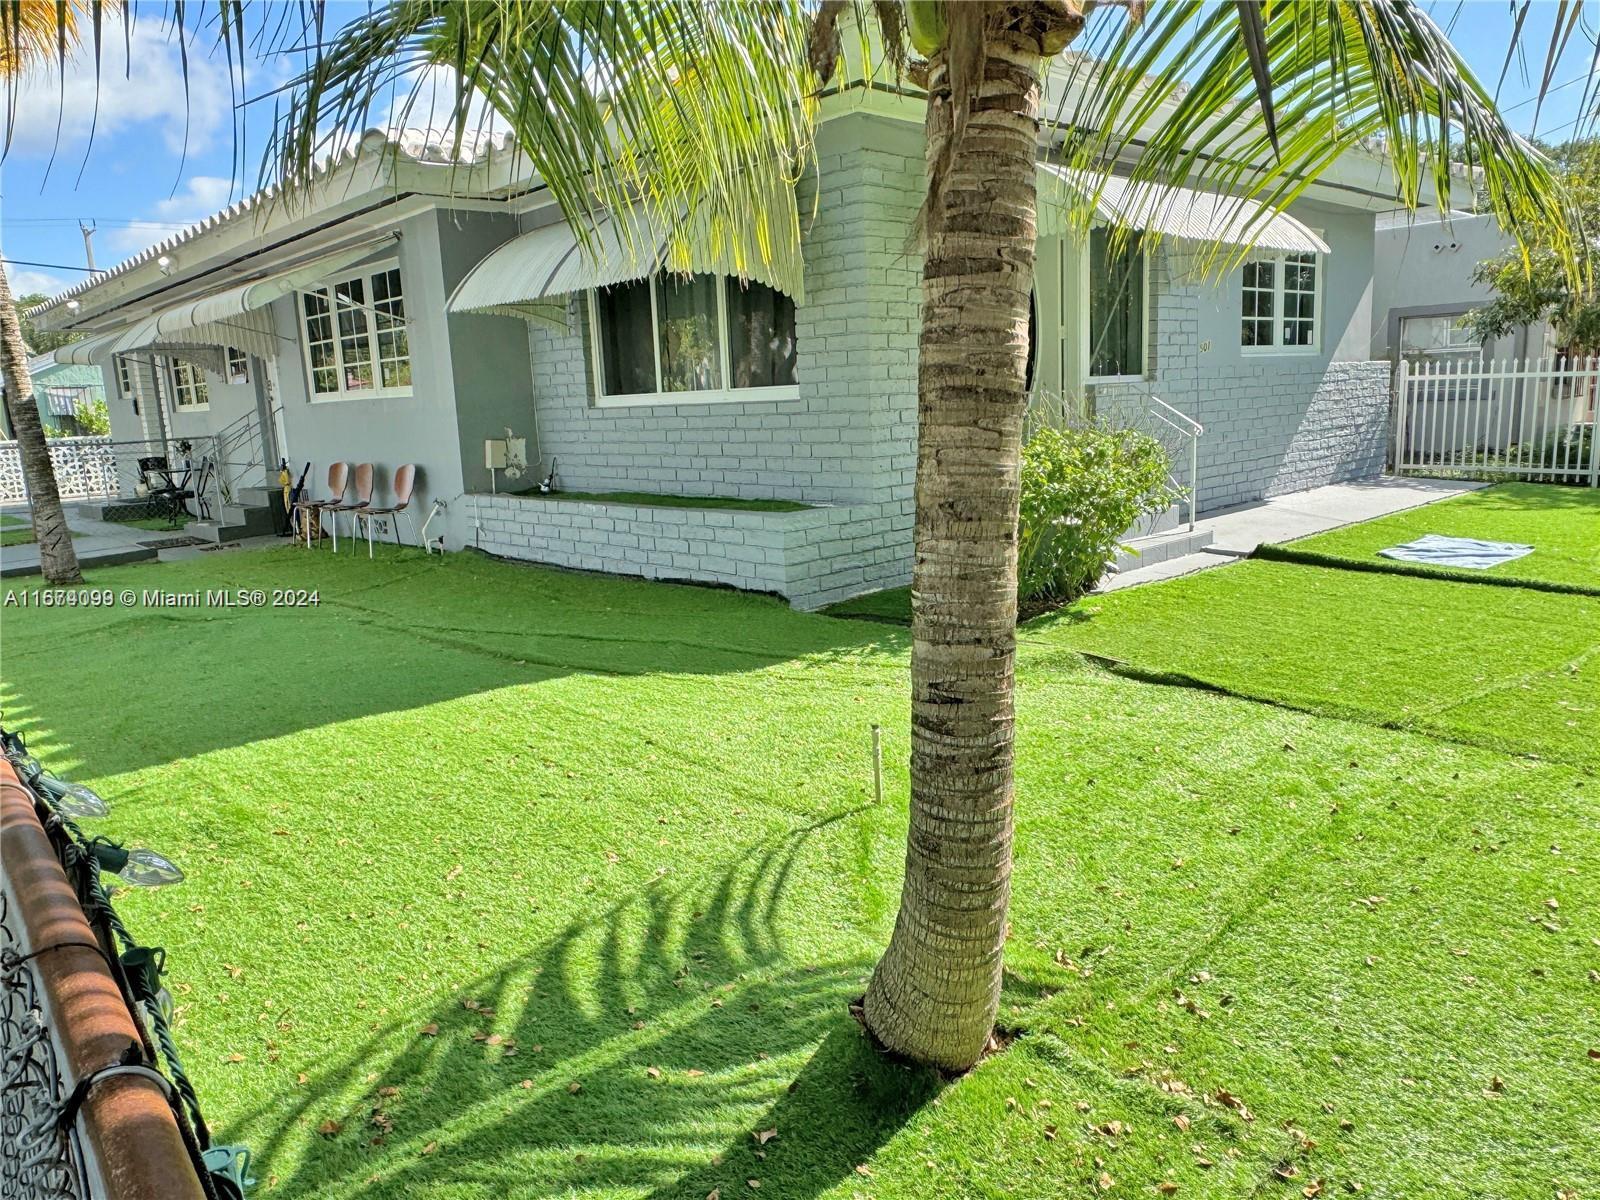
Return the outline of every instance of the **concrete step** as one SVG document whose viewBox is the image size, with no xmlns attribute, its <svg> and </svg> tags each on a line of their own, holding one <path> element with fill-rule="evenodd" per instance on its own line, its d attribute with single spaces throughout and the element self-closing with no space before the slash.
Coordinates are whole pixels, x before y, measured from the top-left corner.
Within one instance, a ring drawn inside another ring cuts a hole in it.
<svg viewBox="0 0 1600 1200">
<path fill-rule="evenodd" d="M 243 486 L 234 488 L 234 499 L 238 505 L 248 507 L 266 507 L 270 502 L 268 497 L 272 494 L 277 494 L 281 496 L 281 488 L 263 486 Z"/>
<path fill-rule="evenodd" d="M 249 523 L 233 523 L 218 521 L 192 521 L 183 528 L 182 534 L 215 543 L 234 541 L 242 538 L 267 535 L 273 533 L 269 519 L 260 525 Z"/>
<path fill-rule="evenodd" d="M 1190 531 L 1186 526 L 1134 539 L 1117 551 L 1112 568 L 1116 573 L 1147 567 L 1173 559 L 1204 551 L 1211 545 L 1213 538 L 1211 531 L 1203 527 Z"/>
</svg>

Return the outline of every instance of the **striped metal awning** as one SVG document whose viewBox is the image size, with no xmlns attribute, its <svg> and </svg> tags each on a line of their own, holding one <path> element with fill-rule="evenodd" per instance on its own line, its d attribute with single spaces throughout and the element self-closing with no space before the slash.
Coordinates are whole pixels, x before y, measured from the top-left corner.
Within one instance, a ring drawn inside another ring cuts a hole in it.
<svg viewBox="0 0 1600 1200">
<path fill-rule="evenodd" d="M 277 334 L 266 309 L 275 300 L 315 285 L 331 274 L 360 261 L 398 238 L 392 234 L 323 256 L 284 271 L 222 290 L 164 309 L 130 327 L 114 340 L 111 350 L 117 354 L 143 348 L 169 350 L 180 357 L 182 347 L 227 346 L 269 360 L 277 355 Z"/>
<path fill-rule="evenodd" d="M 51 352 L 57 364 L 73 365 L 99 366 L 105 358 L 112 353 L 113 345 L 120 335 L 119 331 L 89 337 L 79 341 L 62 345 Z"/>
<path fill-rule="evenodd" d="M 1100 221 L 1196 241 L 1307 253 L 1329 253 L 1329 246 L 1316 232 L 1294 217 L 1253 200 L 1176 186 L 1133 182 L 1116 176 L 1093 180 L 1057 164 L 1041 163 L 1038 167 L 1038 231 L 1041 236 L 1064 233 L 1075 211 L 1088 198 L 1093 199 L 1094 215 Z"/>
<path fill-rule="evenodd" d="M 509 315 L 566 328 L 565 295 L 650 276 L 655 271 L 720 274 L 757 280 L 798 300 L 803 299 L 803 263 L 797 251 L 785 252 L 783 240 L 753 228 L 736 232 L 744 244 L 764 244 L 767 254 L 734 254 L 735 235 L 724 230 L 712 231 L 687 221 L 668 228 L 636 209 L 619 220 L 603 214 L 596 222 L 585 246 L 566 222 L 560 220 L 512 239 L 491 252 L 466 275 L 450 297 L 446 308 L 453 312 Z"/>
</svg>

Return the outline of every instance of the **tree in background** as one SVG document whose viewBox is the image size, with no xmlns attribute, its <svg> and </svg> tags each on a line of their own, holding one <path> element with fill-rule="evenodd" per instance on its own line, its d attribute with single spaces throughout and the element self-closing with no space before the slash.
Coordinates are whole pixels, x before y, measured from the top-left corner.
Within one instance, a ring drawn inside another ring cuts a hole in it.
<svg viewBox="0 0 1600 1200">
<path fill-rule="evenodd" d="M 29 309 L 45 302 L 50 298 L 42 293 L 31 293 L 17 298 L 16 303 L 23 340 L 33 355 L 43 354 L 80 340 L 84 335 L 67 331 L 49 331 L 38 328 L 26 315 Z"/>
<path fill-rule="evenodd" d="M 82 583 L 82 576 L 62 507 L 54 471 L 34 395 L 28 364 L 30 351 L 39 352 L 39 346 L 27 342 L 4 262 L 0 258 L 0 369 L 4 375 L 7 416 L 18 446 L 40 560 L 41 574 L 55 586 Z M 63 63 L 67 53 L 79 44 L 80 12 L 88 6 L 88 0 L 11 0 L 0 6 L 0 77 L 11 100 L 25 72 L 52 61 Z M 93 26 L 98 39 L 101 13 L 94 13 Z M 10 143 L 9 118 L 5 140 Z"/>
<path fill-rule="evenodd" d="M 1502 337 L 1525 325 L 1550 322 L 1560 348 L 1574 356 L 1600 355 L 1600 292 L 1592 276 L 1575 281 L 1564 267 L 1561 249 L 1547 235 L 1530 238 L 1525 250 L 1516 246 L 1478 264 L 1472 278 L 1495 289 L 1494 299 L 1465 316 L 1460 324 L 1484 342 Z M 1548 151 L 1557 173 L 1591 240 L 1600 235 L 1600 139 L 1591 137 L 1567 142 Z"/>
</svg>

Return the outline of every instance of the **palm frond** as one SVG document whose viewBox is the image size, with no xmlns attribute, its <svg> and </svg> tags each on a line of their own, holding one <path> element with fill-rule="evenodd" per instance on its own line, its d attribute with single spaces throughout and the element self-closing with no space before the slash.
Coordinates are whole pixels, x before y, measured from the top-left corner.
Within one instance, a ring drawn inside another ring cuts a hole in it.
<svg viewBox="0 0 1600 1200">
<path fill-rule="evenodd" d="M 558 0 L 533 5 L 510 0 L 395 0 L 347 24 L 317 50 L 277 123 L 265 168 L 293 189 L 312 180 L 322 162 L 374 125 L 386 125 L 393 108 L 409 109 L 418 80 L 431 67 L 453 67 L 457 84 L 451 122 L 458 152 L 471 121 L 511 132 L 519 154 L 585 241 L 602 211 L 642 210 L 653 233 L 681 240 L 690 229 L 722 239 L 721 252 L 741 270 L 785 256 L 798 263 L 799 228 L 793 186 L 810 159 L 814 110 L 802 0 L 758 0 L 733 5 L 697 0 Z"/>
<path fill-rule="evenodd" d="M 1202 0 L 1175 0 L 1153 7 L 1144 24 L 1125 23 L 1100 38 L 1093 54 L 1067 61 L 1059 118 L 1064 133 L 1063 161 L 1091 177 L 1101 177 L 1119 160 L 1139 181 L 1196 183 L 1281 210 L 1298 198 L 1342 156 L 1362 150 L 1386 166 L 1398 205 L 1414 209 L 1431 202 L 1445 207 L 1464 185 L 1475 189 L 1513 238 L 1532 240 L 1537 230 L 1548 230 L 1578 275 L 1586 271 L 1583 237 L 1544 156 L 1510 128 L 1487 91 L 1425 10 L 1408 0 L 1265 0 L 1218 6 Z"/>
</svg>

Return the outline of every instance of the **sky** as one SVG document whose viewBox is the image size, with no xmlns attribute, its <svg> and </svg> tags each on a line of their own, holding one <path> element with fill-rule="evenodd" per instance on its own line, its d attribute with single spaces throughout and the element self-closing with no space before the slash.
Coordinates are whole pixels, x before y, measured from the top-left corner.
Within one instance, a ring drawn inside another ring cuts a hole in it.
<svg viewBox="0 0 1600 1200">
<path fill-rule="evenodd" d="M 187 94 L 183 86 L 177 39 L 162 23 L 159 8 L 138 15 L 126 47 L 120 26 L 105 41 L 99 75 L 98 104 L 93 54 L 86 49 L 69 61 L 65 81 L 53 69 L 29 79 L 15 102 L 13 143 L 0 168 L 0 246 L 12 264 L 14 293 L 53 292 L 85 278 L 85 249 L 79 223 L 90 225 L 96 265 L 107 268 L 255 190 L 275 90 L 292 78 L 300 62 L 292 56 L 248 54 L 241 91 L 220 57 L 209 55 L 214 36 L 203 29 L 191 44 Z M 1525 61 L 1514 62 L 1500 90 L 1501 107 L 1517 131 L 1559 140 L 1571 133 L 1592 60 L 1596 15 L 1586 14 L 1587 29 L 1575 35 L 1553 76 L 1553 90 L 1541 107 L 1534 101 L 1559 0 L 1539 0 L 1524 26 Z M 1425 6 L 1447 31 L 1469 65 L 1491 87 L 1499 79 L 1514 24 L 1509 0 L 1425 0 Z M 361 0 L 332 0 L 329 19 L 336 25 L 367 11 Z M 273 20 L 271 3 L 256 6 L 256 20 Z M 243 113 L 244 138 L 237 141 L 234 116 Z"/>
</svg>

